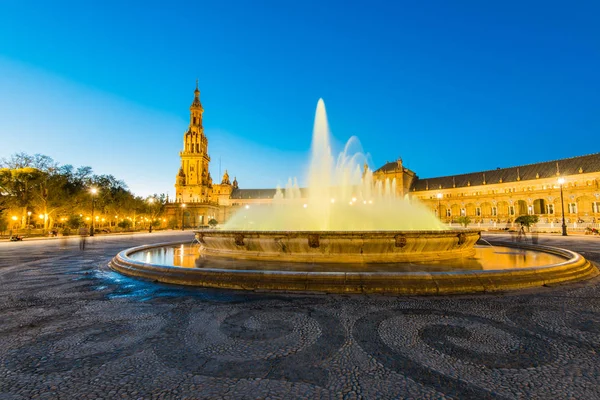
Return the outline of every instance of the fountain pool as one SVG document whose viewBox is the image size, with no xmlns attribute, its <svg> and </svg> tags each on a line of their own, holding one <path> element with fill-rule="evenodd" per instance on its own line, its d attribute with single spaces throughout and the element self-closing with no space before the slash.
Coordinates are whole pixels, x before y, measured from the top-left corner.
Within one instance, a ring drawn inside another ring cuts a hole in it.
<svg viewBox="0 0 600 400">
<path fill-rule="evenodd" d="M 515 245 L 509 242 L 501 246 L 474 246 L 474 255 L 445 261 L 374 263 L 322 263 L 243 260 L 199 255 L 198 244 L 166 243 L 135 248 L 120 252 L 110 263 L 110 267 L 124 274 L 166 283 L 228 289 L 270 291 L 289 291 L 335 293 L 382 293 L 402 295 L 421 295 L 456 294 L 505 291 L 587 279 L 598 275 L 597 269 L 581 255 L 567 250 L 540 246 Z"/>
</svg>

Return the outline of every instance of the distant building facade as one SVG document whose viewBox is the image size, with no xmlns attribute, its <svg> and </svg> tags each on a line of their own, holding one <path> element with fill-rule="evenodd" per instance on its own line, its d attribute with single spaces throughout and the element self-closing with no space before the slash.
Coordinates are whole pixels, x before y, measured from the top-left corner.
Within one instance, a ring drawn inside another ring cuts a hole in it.
<svg viewBox="0 0 600 400">
<path fill-rule="evenodd" d="M 577 224 L 598 223 L 600 216 L 600 152 L 582 156 L 513 167 L 449 176 L 420 179 L 414 172 L 402 167 L 402 160 L 386 164 L 374 172 L 375 179 L 400 179 L 402 194 L 406 194 L 426 204 L 445 222 L 452 222 L 457 216 L 468 216 L 475 223 L 482 223 L 487 225 L 511 223 L 519 215 L 538 215 L 542 224 L 554 225 L 562 221 L 562 205 L 558 178 L 564 178 L 563 191 L 565 218 L 573 227 Z"/>
<path fill-rule="evenodd" d="M 373 172 L 374 181 L 395 181 L 396 195 L 423 202 L 444 222 L 451 223 L 459 216 L 468 216 L 474 224 L 486 227 L 501 227 L 511 224 L 518 215 L 539 215 L 541 224 L 558 230 L 562 215 L 562 205 L 558 178 L 564 178 L 563 191 L 565 219 L 572 226 L 600 223 L 600 152 L 582 156 L 513 167 L 449 176 L 422 179 L 414 172 L 403 166 L 402 159 L 387 163 Z M 180 154 L 181 164 L 176 177 L 175 196 L 167 205 L 167 214 L 172 226 L 196 227 L 207 225 L 209 220 L 214 218 L 220 223 L 225 222 L 238 208 L 271 202 L 277 189 L 239 189 L 237 179 L 231 181 L 227 169 L 219 184 L 213 183 L 209 170 L 208 140 L 205 136 L 202 123 L 203 110 L 197 86 L 190 110 L 190 122 L 183 139 L 183 148 Z"/>
</svg>

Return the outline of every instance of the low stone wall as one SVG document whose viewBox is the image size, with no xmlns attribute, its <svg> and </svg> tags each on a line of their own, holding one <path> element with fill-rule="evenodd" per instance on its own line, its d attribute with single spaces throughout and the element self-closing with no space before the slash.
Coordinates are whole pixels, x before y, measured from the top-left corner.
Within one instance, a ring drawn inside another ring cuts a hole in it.
<svg viewBox="0 0 600 400">
<path fill-rule="evenodd" d="M 278 232 L 250 231 L 235 231 L 205 230 L 196 232 L 196 238 L 201 245 L 200 249 L 201 253 L 207 255 L 249 260 L 351 263 L 379 263 L 437 261 L 470 256 L 474 255 L 474 245 L 480 237 L 479 231 L 459 229 L 440 231 L 324 231 L 282 231 Z"/>
</svg>

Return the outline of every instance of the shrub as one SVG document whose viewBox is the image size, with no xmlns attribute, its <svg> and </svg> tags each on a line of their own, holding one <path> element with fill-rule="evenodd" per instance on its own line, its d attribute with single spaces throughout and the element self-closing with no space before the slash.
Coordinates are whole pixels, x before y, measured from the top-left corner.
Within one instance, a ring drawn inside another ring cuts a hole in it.
<svg viewBox="0 0 600 400">
<path fill-rule="evenodd" d="M 461 216 L 457 218 L 456 221 L 457 222 L 462 225 L 466 228 L 471 222 L 471 219 L 467 216 Z"/>
<path fill-rule="evenodd" d="M 83 225 L 83 219 L 81 216 L 77 215 L 70 215 L 68 219 L 66 223 L 66 224 L 68 228 L 76 229 Z"/>
<path fill-rule="evenodd" d="M 536 215 L 521 215 L 515 219 L 515 223 L 519 223 L 522 227 L 527 227 L 529 231 L 530 226 L 538 222 L 540 218 Z"/>
<path fill-rule="evenodd" d="M 128 229 L 131 227 L 132 223 L 130 220 L 126 219 L 125 219 L 121 221 L 116 225 L 119 227 L 123 229 Z"/>
</svg>

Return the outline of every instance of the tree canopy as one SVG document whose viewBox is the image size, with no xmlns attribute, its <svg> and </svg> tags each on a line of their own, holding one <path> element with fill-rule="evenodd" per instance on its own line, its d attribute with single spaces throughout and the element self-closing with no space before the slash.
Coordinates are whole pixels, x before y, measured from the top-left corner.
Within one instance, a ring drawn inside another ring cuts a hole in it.
<svg viewBox="0 0 600 400">
<path fill-rule="evenodd" d="M 147 199 L 135 195 L 129 191 L 126 184 L 112 175 L 95 175 L 91 167 L 85 166 L 76 168 L 71 165 L 61 165 L 49 157 L 41 154 L 29 155 L 25 153 L 18 153 L 7 159 L 0 159 L 0 220 L 5 220 L 9 213 L 21 228 L 30 220 L 38 223 L 43 222 L 44 228 L 48 229 L 60 222 L 64 225 L 73 225 L 78 221 L 90 221 L 93 201 L 95 210 L 94 219 L 109 226 L 116 226 L 120 221 L 129 220 L 133 226 L 138 221 L 155 221 L 163 212 L 167 197 L 163 194 L 156 194 Z M 96 195 L 91 194 L 91 188 L 96 188 Z"/>
<path fill-rule="evenodd" d="M 532 225 L 538 222 L 539 222 L 539 217 L 536 215 L 521 215 L 515 219 L 515 223 L 518 223 L 522 225 L 520 226 L 526 227 L 529 229 Z"/>
</svg>

